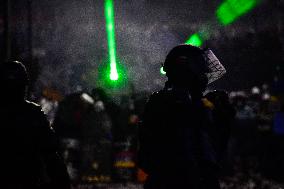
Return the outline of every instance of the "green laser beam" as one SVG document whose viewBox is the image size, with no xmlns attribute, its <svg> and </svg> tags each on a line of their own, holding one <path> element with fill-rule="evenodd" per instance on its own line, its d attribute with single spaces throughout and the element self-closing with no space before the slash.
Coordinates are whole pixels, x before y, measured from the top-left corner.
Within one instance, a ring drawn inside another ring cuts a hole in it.
<svg viewBox="0 0 284 189">
<path fill-rule="evenodd" d="M 219 22 L 223 25 L 228 25 L 232 23 L 241 16 L 247 13 L 251 10 L 257 5 L 258 1 L 259 0 L 226 0 L 219 6 L 216 12 L 216 15 Z"/>
<path fill-rule="evenodd" d="M 238 18 L 252 10 L 261 0 L 225 0 L 224 2 L 220 4 L 216 11 L 216 16 L 218 21 L 224 26 L 228 25 L 236 21 Z M 194 46 L 200 47 L 205 42 L 203 41 L 208 39 L 210 35 L 210 30 L 208 29 L 205 34 L 201 31 L 197 32 L 192 35 L 186 40 L 185 44 L 190 44 Z"/>
<path fill-rule="evenodd" d="M 105 9 L 106 27 L 107 35 L 108 49 L 110 64 L 110 75 L 109 75 L 111 80 L 116 81 L 120 78 L 119 77 L 117 69 L 116 50 L 115 28 L 114 13 L 114 5 L 113 0 L 105 0 Z"/>
<path fill-rule="evenodd" d="M 188 44 L 199 47 L 202 46 L 203 42 L 202 38 L 201 37 L 198 33 L 194 33 L 196 34 L 191 35 L 187 41 L 186 40 L 185 44 Z"/>
</svg>

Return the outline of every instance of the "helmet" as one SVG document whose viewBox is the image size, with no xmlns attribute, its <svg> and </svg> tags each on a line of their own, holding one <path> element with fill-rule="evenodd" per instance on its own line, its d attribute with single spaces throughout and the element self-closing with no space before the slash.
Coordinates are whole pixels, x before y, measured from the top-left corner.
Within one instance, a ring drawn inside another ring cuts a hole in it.
<svg viewBox="0 0 284 189">
<path fill-rule="evenodd" d="M 205 49 L 205 50 L 198 47 L 187 44 L 182 44 L 175 47 L 171 50 L 167 56 L 163 66 L 163 70 L 166 72 L 168 77 L 172 77 L 172 76 L 171 72 L 176 69 L 179 68 L 188 70 L 189 72 L 193 74 L 198 75 L 206 74 L 208 81 L 208 83 L 211 83 L 216 80 L 222 77 L 226 72 L 225 68 L 224 67 L 210 49 Z"/>
<path fill-rule="evenodd" d="M 17 61 L 10 61 L 0 64 L 0 76 L 1 84 L 4 82 L 13 83 L 17 83 L 17 84 L 26 86 L 28 83 L 28 75 L 25 67 L 21 62 Z"/>
<path fill-rule="evenodd" d="M 204 59 L 202 55 L 203 51 L 199 48 L 194 46 L 183 44 L 175 47 L 169 52 L 164 63 L 163 68 L 166 73 L 170 72 L 177 67 L 179 67 L 183 65 L 186 66 L 197 73 L 198 72 L 206 72 L 206 67 Z M 198 68 L 201 68 L 198 70 L 196 66 L 197 63 L 199 63 Z M 204 68 L 204 70 L 201 69 Z"/>
<path fill-rule="evenodd" d="M 21 63 L 17 61 L 9 61 L 1 64 L 0 65 L 0 85 L 2 89 L 1 94 L 1 98 L 17 100 L 24 99 L 26 91 L 26 88 L 28 84 L 28 75 L 25 66 Z"/>
</svg>

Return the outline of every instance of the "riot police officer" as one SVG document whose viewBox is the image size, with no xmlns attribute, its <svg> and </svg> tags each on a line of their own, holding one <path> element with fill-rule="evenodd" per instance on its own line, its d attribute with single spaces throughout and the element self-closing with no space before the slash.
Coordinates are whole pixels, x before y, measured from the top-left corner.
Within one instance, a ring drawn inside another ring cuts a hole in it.
<svg viewBox="0 0 284 189">
<path fill-rule="evenodd" d="M 25 99 L 28 83 L 28 77 L 26 69 L 24 65 L 17 61 L 8 61 L 0 64 L 0 85 L 1 89 L 0 96 L 0 119 L 1 117 L 0 148 L 1 152 L 0 161 L 1 172 L 0 177 L 0 186 L 9 189 L 28 189 L 51 188 L 70 189 L 69 177 L 65 166 L 57 152 L 57 140 L 55 134 L 49 124 L 49 123 L 40 106 Z"/>
<path fill-rule="evenodd" d="M 189 45 L 183 44 L 175 47 L 169 52 L 164 63 L 163 68 L 167 75 L 168 79 L 163 90 L 153 93 L 146 105 L 143 120 L 139 130 L 139 167 L 148 174 L 144 189 L 171 189 L 175 188 L 184 189 L 220 189 L 217 174 L 218 164 L 213 144 L 211 140 L 209 128 L 211 124 L 210 112 L 204 103 L 203 94 L 207 87 L 208 83 L 212 82 L 221 77 L 226 71 L 211 50 L 207 49 L 203 49 Z"/>
</svg>

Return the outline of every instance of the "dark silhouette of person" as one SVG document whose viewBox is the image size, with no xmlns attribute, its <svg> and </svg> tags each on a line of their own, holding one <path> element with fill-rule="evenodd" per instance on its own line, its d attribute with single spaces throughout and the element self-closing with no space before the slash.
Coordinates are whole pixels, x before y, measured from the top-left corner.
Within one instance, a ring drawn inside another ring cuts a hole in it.
<svg viewBox="0 0 284 189">
<path fill-rule="evenodd" d="M 158 92 L 153 93 L 147 102 L 141 124 L 139 128 L 139 140 L 138 165 L 148 176 L 144 186 L 145 189 L 171 189 L 175 188 L 182 189 L 220 189 L 217 173 L 219 168 L 217 160 L 216 154 L 210 133 L 210 126 L 212 122 L 210 110 L 205 105 L 203 94 L 208 84 L 219 78 L 225 73 L 225 69 L 215 56 L 211 50 L 198 48 L 190 45 L 183 44 L 175 47 L 169 52 L 164 63 L 163 68 L 168 78 L 164 88 Z"/>
<path fill-rule="evenodd" d="M 0 160 L 0 167 L 1 171 L 0 182 L 1 187 L 8 189 L 36 189 L 40 188 L 63 189 L 68 189 L 71 187 L 67 170 L 64 163 L 57 152 L 57 138 L 50 125 L 40 106 L 32 102 L 26 101 L 26 94 L 28 83 L 28 75 L 25 66 L 21 63 L 17 61 L 9 61 L 0 64 L 0 85 L 1 89 L 0 98 L 0 115 L 1 119 L 0 146 L 1 151 Z"/>
</svg>

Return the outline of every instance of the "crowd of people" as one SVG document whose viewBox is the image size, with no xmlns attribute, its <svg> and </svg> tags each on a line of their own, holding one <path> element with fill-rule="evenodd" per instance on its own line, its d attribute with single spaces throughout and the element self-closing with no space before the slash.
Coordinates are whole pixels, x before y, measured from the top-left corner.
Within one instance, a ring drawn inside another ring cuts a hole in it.
<svg viewBox="0 0 284 189">
<path fill-rule="evenodd" d="M 221 188 L 274 188 L 280 187 L 283 179 L 284 164 L 283 151 L 284 126 L 283 123 L 284 118 L 283 107 L 283 94 L 274 95 L 269 89 L 269 85 L 264 85 L 245 91 L 232 91 L 228 92 L 230 102 L 236 111 L 235 118 L 231 126 L 230 133 L 230 137 L 226 153 L 226 162 L 222 170 L 222 177 Z M 91 109 L 87 112 L 82 111 L 83 117 L 88 116 L 93 120 L 84 119 L 85 122 L 83 126 L 77 125 L 71 126 L 66 123 L 59 125 L 62 127 L 67 126 L 64 131 L 64 135 L 74 128 L 84 130 L 94 140 L 93 143 L 102 143 L 93 147 L 93 153 L 97 155 L 89 162 L 88 169 L 93 169 L 93 174 L 84 173 L 83 180 L 87 183 L 106 183 L 114 181 L 116 177 L 117 182 L 130 182 L 139 183 L 138 172 L 138 167 L 136 166 L 137 140 L 138 125 L 147 100 L 151 93 L 149 92 L 143 92 L 132 95 L 122 95 L 116 103 L 112 102 L 101 89 L 95 89 L 90 92 L 84 91 L 79 92 L 75 95 L 70 95 L 59 101 L 54 100 L 43 95 L 39 102 L 45 111 L 50 121 L 58 131 L 62 128 L 56 128 L 60 114 L 65 114 L 63 109 L 66 104 L 70 106 L 75 106 L 74 102 Z M 78 143 L 79 139 L 71 134 L 64 136 L 60 134 L 65 150 L 71 150 L 67 156 L 73 156 L 70 152 L 80 148 Z M 67 167 L 72 178 L 78 177 L 75 163 L 69 162 Z M 69 110 L 64 110 L 70 114 L 63 118 L 64 122 L 77 123 Z M 86 149 L 90 150 L 85 152 L 88 154 L 92 151 L 90 146 L 92 142 L 89 140 L 80 144 Z M 106 96 L 102 99 L 95 95 L 95 90 Z M 77 101 L 72 102 L 69 96 L 77 96 Z M 74 108 L 72 112 L 77 113 L 81 111 L 78 105 L 78 109 Z M 97 114 L 105 114 L 104 119 Z M 99 150 L 99 146 L 107 151 Z M 106 170 L 102 174 L 99 169 Z M 108 168 L 104 167 L 100 164 L 105 164 Z M 85 135 L 80 138 L 89 138 Z M 76 135 L 80 131 L 74 131 Z M 115 164 L 115 154 L 117 158 Z M 92 168 L 96 167 L 98 171 Z M 84 99 L 84 95 L 88 100 Z"/>
<path fill-rule="evenodd" d="M 284 126 L 283 97 L 283 93 L 274 93 L 270 91 L 267 84 L 259 87 L 253 87 L 249 92 L 239 91 L 230 93 L 230 99 L 235 108 L 236 112 L 235 120 L 232 126 L 232 130 L 228 148 L 228 159 L 230 162 L 230 169 L 233 173 L 225 176 L 226 186 L 232 186 L 232 188 L 238 188 L 241 182 L 242 186 L 247 185 L 247 188 L 272 188 L 273 185 L 277 186 L 277 182 L 283 184 L 284 159 L 283 152 L 283 132 Z"/>
<path fill-rule="evenodd" d="M 6 178 L 3 182 L 19 189 L 49 187 L 56 188 L 81 188 L 94 186 L 111 188 L 109 184 L 120 184 L 135 183 L 130 186 L 139 188 L 143 184 L 145 189 L 191 188 L 200 189 L 210 188 L 214 189 L 227 188 L 267 188 L 282 187 L 284 176 L 284 107 L 283 92 L 270 90 L 269 86 L 265 84 L 260 87 L 254 87 L 249 91 L 208 90 L 207 85 L 222 77 L 226 70 L 216 57 L 211 50 L 196 47 L 184 44 L 173 48 L 168 55 L 163 66 L 168 78 L 164 88 L 157 92 L 139 92 L 118 96 L 115 101 L 101 88 L 95 88 L 91 90 L 82 90 L 63 96 L 51 89 L 43 91 L 41 98 L 35 100 L 40 106 L 26 100 L 26 93 L 29 78 L 24 65 L 16 61 L 5 62 L 0 66 L 1 76 L 0 81 L 4 91 L 1 95 L 1 115 L 5 125 L 3 134 L 16 137 L 7 145 L 3 145 L 4 154 L 11 154 L 3 157 L 3 162 L 9 162 L 5 168 Z M 13 184 L 13 179 L 21 182 Z"/>
<path fill-rule="evenodd" d="M 74 183 L 95 183 L 115 181 L 117 182 L 134 181 L 137 179 L 136 174 L 137 142 L 138 124 L 147 98 L 147 94 L 136 94 L 129 96 L 124 95 L 119 98 L 119 102 L 115 103 L 105 94 L 104 89 L 96 88 L 90 91 L 80 91 L 66 96 L 61 101 L 57 101 L 46 95 L 42 96 L 39 101 L 49 120 L 55 130 L 61 141 L 61 152 L 67 164 L 69 173 Z"/>
</svg>

